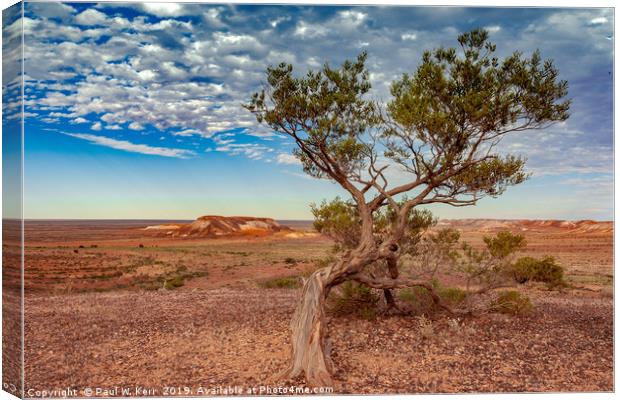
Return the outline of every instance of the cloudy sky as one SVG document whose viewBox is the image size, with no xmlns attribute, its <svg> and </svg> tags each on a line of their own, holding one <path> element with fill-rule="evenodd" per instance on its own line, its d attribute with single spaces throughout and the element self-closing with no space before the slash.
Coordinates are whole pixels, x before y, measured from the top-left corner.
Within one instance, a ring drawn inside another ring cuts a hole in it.
<svg viewBox="0 0 620 400">
<path fill-rule="evenodd" d="M 501 57 L 517 49 L 528 54 L 538 47 L 545 58 L 554 58 L 563 79 L 569 80 L 572 118 L 545 131 L 527 132 L 508 139 L 502 149 L 526 156 L 533 177 L 523 185 L 511 189 L 499 199 L 485 199 L 472 208 L 439 207 L 432 209 L 441 217 L 613 219 L 613 88 L 613 11 L 609 9 L 571 9 L 259 6 L 147 3 L 26 3 L 24 25 L 25 34 L 26 186 L 25 215 L 30 218 L 193 218 L 202 214 L 255 215 L 287 219 L 310 219 L 308 204 L 343 193 L 334 184 L 307 178 L 290 155 L 292 143 L 259 125 L 241 105 L 262 83 L 266 66 L 284 61 L 294 64 L 299 73 L 327 62 L 335 65 L 367 49 L 375 99 L 389 100 L 389 83 L 403 73 L 415 71 L 423 50 L 441 46 L 455 46 L 457 34 L 480 26 L 488 29 Z M 5 26 L 5 36 L 19 31 L 21 20 Z"/>
</svg>

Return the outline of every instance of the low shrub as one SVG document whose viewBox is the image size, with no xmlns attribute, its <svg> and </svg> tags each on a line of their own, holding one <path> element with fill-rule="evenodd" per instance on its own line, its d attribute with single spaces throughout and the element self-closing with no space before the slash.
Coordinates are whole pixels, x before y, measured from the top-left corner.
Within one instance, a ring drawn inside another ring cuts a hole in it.
<svg viewBox="0 0 620 400">
<path fill-rule="evenodd" d="M 512 267 L 512 274 L 516 282 L 523 284 L 530 280 L 546 283 L 550 288 L 565 287 L 566 283 L 564 277 L 564 269 L 556 263 L 553 257 L 548 256 L 541 259 L 537 259 L 530 257 L 523 257 L 517 260 Z"/>
<path fill-rule="evenodd" d="M 428 290 L 423 287 L 416 286 L 409 288 L 403 289 L 399 291 L 398 296 L 401 300 L 408 304 L 414 314 L 427 314 L 435 311 L 436 307 L 434 302 Z"/>
<path fill-rule="evenodd" d="M 279 288 L 284 288 L 288 289 L 299 288 L 301 285 L 299 277 L 295 276 L 287 277 L 277 278 L 269 280 L 264 281 L 259 283 L 259 286 L 270 289 Z"/>
<path fill-rule="evenodd" d="M 500 292 L 497 299 L 491 304 L 491 311 L 498 312 L 503 314 L 520 315 L 527 314 L 533 309 L 533 305 L 528 297 L 514 290 Z"/>
<path fill-rule="evenodd" d="M 184 286 L 185 281 L 185 277 L 180 275 L 176 275 L 165 280 L 163 285 L 164 289 L 172 290 L 173 289 Z"/>
<path fill-rule="evenodd" d="M 339 286 L 330 298 L 330 311 L 338 315 L 346 315 L 344 314 L 354 315 L 367 320 L 374 320 L 377 315 L 377 307 L 380 297 L 374 293 L 372 289 L 365 285 L 356 282 L 348 281 Z"/>
<path fill-rule="evenodd" d="M 399 292 L 399 298 L 409 304 L 413 312 L 417 314 L 427 314 L 437 310 L 438 308 L 433 299 L 430 292 L 425 288 L 420 286 L 403 289 Z M 454 287 L 444 287 L 434 278 L 430 283 L 443 302 L 450 306 L 457 306 L 465 300 L 467 293 L 462 289 Z"/>
<path fill-rule="evenodd" d="M 442 300 L 450 305 L 455 306 L 460 304 L 466 299 L 467 293 L 463 290 L 459 288 L 453 287 L 438 287 L 437 291 Z"/>
<path fill-rule="evenodd" d="M 286 257 L 284 260 L 285 263 L 288 264 L 297 264 L 298 262 L 295 258 L 291 257 Z"/>
</svg>

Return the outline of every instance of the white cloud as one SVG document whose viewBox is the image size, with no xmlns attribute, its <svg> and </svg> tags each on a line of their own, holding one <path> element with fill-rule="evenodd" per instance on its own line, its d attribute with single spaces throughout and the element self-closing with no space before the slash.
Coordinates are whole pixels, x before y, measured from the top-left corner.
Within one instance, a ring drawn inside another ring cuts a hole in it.
<svg viewBox="0 0 620 400">
<path fill-rule="evenodd" d="M 484 29 L 491 33 L 496 33 L 500 31 L 502 29 L 501 26 L 497 25 L 493 25 L 491 26 L 486 26 Z"/>
<path fill-rule="evenodd" d="M 101 122 L 95 122 L 91 127 L 92 130 L 99 131 L 102 129 L 102 126 Z"/>
<path fill-rule="evenodd" d="M 351 10 L 340 11 L 339 15 L 342 20 L 352 24 L 356 26 L 360 24 L 366 19 L 367 16 L 368 15 L 364 13 L 359 11 Z"/>
<path fill-rule="evenodd" d="M 189 137 L 193 135 L 199 134 L 200 132 L 194 129 L 187 129 L 185 130 L 184 130 L 176 132 L 172 132 L 173 135 L 178 136 Z"/>
<path fill-rule="evenodd" d="M 154 80 L 157 76 L 157 74 L 155 71 L 147 69 L 148 70 L 143 70 L 137 73 L 140 80 L 143 81 L 150 81 Z"/>
<path fill-rule="evenodd" d="M 256 143 L 234 143 L 234 140 L 220 140 L 215 141 L 221 143 L 215 149 L 215 151 L 227 153 L 231 155 L 243 155 L 253 160 L 265 160 L 266 154 L 273 152 L 275 149 Z"/>
<path fill-rule="evenodd" d="M 28 5 L 28 9 L 32 11 L 33 15 L 37 15 L 43 12 L 47 17 L 54 18 L 59 18 L 65 20 L 71 16 L 75 11 L 75 9 L 67 4 L 65 4 L 58 2 L 32 2 Z"/>
<path fill-rule="evenodd" d="M 590 24 L 593 25 L 597 25 L 606 24 L 608 21 L 606 17 L 598 17 L 590 20 Z"/>
<path fill-rule="evenodd" d="M 88 26 L 97 25 L 101 25 L 105 23 L 107 19 L 106 14 L 91 8 L 84 11 L 76 16 L 75 20 L 78 24 Z"/>
<path fill-rule="evenodd" d="M 162 17 L 178 16 L 183 15 L 185 11 L 183 5 L 178 3 L 143 3 L 142 6 L 143 10 L 151 14 Z"/>
<path fill-rule="evenodd" d="M 288 21 L 292 18 L 289 16 L 285 16 L 283 17 L 279 17 L 269 21 L 269 24 L 273 27 L 271 28 L 275 28 L 281 23 L 287 21 Z"/>
<path fill-rule="evenodd" d="M 210 25 L 217 28 L 221 28 L 221 27 L 225 26 L 220 17 L 221 10 L 218 8 L 209 8 L 203 15 L 205 21 Z"/>
<path fill-rule="evenodd" d="M 128 126 L 129 129 L 139 131 L 144 129 L 144 126 L 139 123 L 134 121 L 135 122 L 130 123 Z"/>
<path fill-rule="evenodd" d="M 299 36 L 305 38 L 314 38 L 323 36 L 327 35 L 328 31 L 324 26 L 320 25 L 315 25 L 307 23 L 303 21 L 299 21 L 297 25 L 295 30 L 294 35 Z"/>
<path fill-rule="evenodd" d="M 79 117 L 75 119 L 71 122 L 76 123 L 85 123 L 90 122 L 86 119 L 81 117 Z"/>
<path fill-rule="evenodd" d="M 106 137 L 89 134 L 65 133 L 66 135 L 85 140 L 98 145 L 115 149 L 129 152 L 168 157 L 182 158 L 186 158 L 195 154 L 194 152 L 188 150 L 171 148 L 157 147 L 141 144 L 135 144 L 128 141 L 114 139 Z"/>
<path fill-rule="evenodd" d="M 301 163 L 298 158 L 291 154 L 285 153 L 280 153 L 276 158 L 277 163 L 279 164 L 300 165 Z"/>
<path fill-rule="evenodd" d="M 26 48 L 28 83 L 40 90 L 25 102 L 30 111 L 58 112 L 50 122 L 68 123 L 80 120 L 101 121 L 100 129 L 151 126 L 163 135 L 188 143 L 223 135 L 235 128 L 246 128 L 241 134 L 277 150 L 270 152 L 254 146 L 227 146 L 228 153 L 276 160 L 282 149 L 271 131 L 258 126 L 254 117 L 241 106 L 265 79 L 265 67 L 284 61 L 294 64 L 296 74 L 303 74 L 309 68 L 320 68 L 325 60 L 334 65 L 356 56 L 360 46 L 369 46 L 368 66 L 374 98 L 389 100 L 389 83 L 403 73 L 414 71 L 424 49 L 457 45 L 455 21 L 467 21 L 467 14 L 476 14 L 481 25 L 494 32 L 498 31 L 503 18 L 485 19 L 468 9 L 420 9 L 392 7 L 333 9 L 323 8 L 321 14 L 310 8 L 302 13 L 283 6 L 279 14 L 255 9 L 251 13 L 238 7 L 166 3 L 124 4 L 138 10 L 137 15 L 120 16 L 105 3 L 77 15 L 72 8 L 50 3 L 30 3 L 39 9 L 23 22 L 28 44 Z M 605 39 L 612 34 L 613 10 L 543 10 L 525 29 L 511 27 L 510 35 L 497 35 L 498 52 L 522 50 L 526 55 L 539 46 L 544 57 L 552 57 L 560 68 L 561 76 L 569 81 L 576 110 L 579 103 L 601 103 L 584 97 L 592 94 L 582 88 L 573 89 L 573 82 L 591 82 L 593 70 L 600 76 L 611 63 L 612 43 Z M 608 137 L 579 126 L 587 119 L 598 120 L 605 111 L 599 107 L 574 116 L 562 130 L 580 128 L 577 136 L 563 136 L 566 146 L 558 151 L 537 151 L 527 144 L 522 153 L 529 156 L 533 168 L 551 170 L 569 146 L 585 148 L 593 135 L 603 146 Z M 581 171 L 609 169 L 608 162 L 600 163 L 591 158 L 577 169 Z M 106 12 L 104 25 L 76 25 L 75 18 L 91 24 Z M 7 33 L 19 36 L 22 26 L 13 24 Z M 195 15 L 191 22 L 174 19 L 178 15 Z M 604 87 L 597 87 L 601 97 L 606 96 Z M 561 170 L 572 168 L 568 160 Z M 533 138 L 531 143 L 540 143 L 540 138 Z M 144 15 L 143 10 L 160 18 Z M 421 23 L 412 25 L 414 16 Z M 606 146 L 599 151 L 611 152 Z"/>
</svg>

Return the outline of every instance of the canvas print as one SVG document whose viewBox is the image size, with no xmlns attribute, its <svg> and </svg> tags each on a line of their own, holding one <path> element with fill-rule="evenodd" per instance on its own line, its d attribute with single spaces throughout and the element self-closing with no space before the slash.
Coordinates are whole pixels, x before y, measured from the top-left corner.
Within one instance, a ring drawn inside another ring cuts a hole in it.
<svg viewBox="0 0 620 400">
<path fill-rule="evenodd" d="M 24 2 L 3 10 L 3 28 L 3 390 L 19 397 L 75 397 L 308 395 L 533 392 L 613 392 L 613 60 L 613 8 L 429 7 L 418 6 L 106 2 Z"/>
</svg>

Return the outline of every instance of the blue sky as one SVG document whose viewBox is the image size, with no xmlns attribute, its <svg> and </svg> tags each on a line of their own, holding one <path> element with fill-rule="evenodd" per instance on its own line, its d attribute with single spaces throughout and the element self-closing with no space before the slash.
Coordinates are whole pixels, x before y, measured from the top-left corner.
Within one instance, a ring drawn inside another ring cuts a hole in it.
<svg viewBox="0 0 620 400">
<path fill-rule="evenodd" d="M 31 218 L 194 218 L 202 214 L 251 215 L 290 219 L 310 219 L 309 204 L 344 193 L 334 184 L 306 177 L 290 154 L 292 143 L 257 124 L 251 115 L 239 105 L 261 86 L 266 66 L 284 61 L 294 64 L 300 73 L 325 63 L 338 64 L 366 49 L 369 54 L 368 64 L 375 98 L 389 101 L 389 83 L 403 73 L 415 71 L 423 50 L 441 46 L 455 46 L 457 34 L 480 26 L 488 29 L 501 57 L 517 49 L 528 54 L 538 47 L 545 58 L 554 58 L 563 79 L 569 80 L 569 97 L 574 100 L 570 120 L 544 131 L 529 132 L 508 138 L 500 150 L 526 156 L 533 177 L 524 184 L 510 189 L 499 199 L 484 199 L 475 207 L 463 208 L 437 207 L 432 210 L 442 218 L 504 218 L 613 219 L 613 11 L 609 9 L 569 9 L 247 6 L 236 5 L 120 3 L 26 3 L 25 94 L 26 123 L 25 216 Z M 5 35 L 17 32 L 17 25 L 5 26 Z"/>
</svg>

